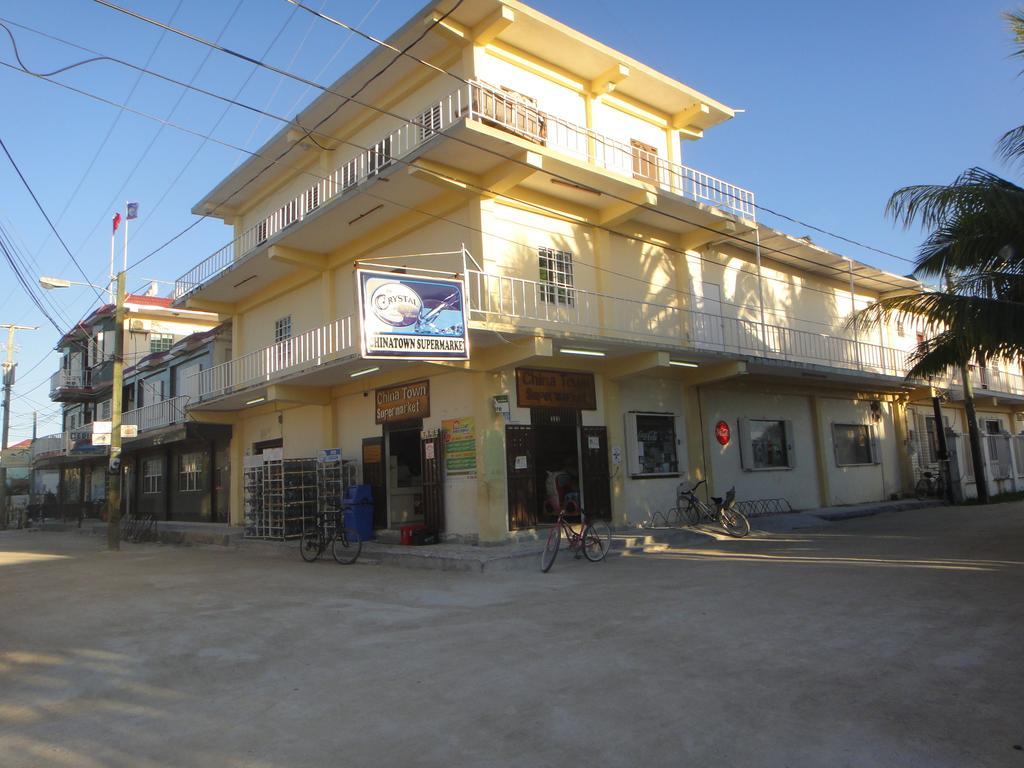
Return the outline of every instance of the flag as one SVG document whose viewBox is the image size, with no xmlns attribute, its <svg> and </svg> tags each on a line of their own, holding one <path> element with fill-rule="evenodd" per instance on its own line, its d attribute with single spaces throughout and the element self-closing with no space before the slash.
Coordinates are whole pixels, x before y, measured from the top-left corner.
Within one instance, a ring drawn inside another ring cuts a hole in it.
<svg viewBox="0 0 1024 768">
<path fill-rule="evenodd" d="M 137 218 L 138 214 L 138 202 L 131 202 L 126 204 L 126 219 L 131 220 Z"/>
<path fill-rule="evenodd" d="M 112 232 L 115 234 L 121 221 L 121 216 L 119 212 L 116 212 L 113 217 L 112 221 L 113 227 Z"/>
</svg>

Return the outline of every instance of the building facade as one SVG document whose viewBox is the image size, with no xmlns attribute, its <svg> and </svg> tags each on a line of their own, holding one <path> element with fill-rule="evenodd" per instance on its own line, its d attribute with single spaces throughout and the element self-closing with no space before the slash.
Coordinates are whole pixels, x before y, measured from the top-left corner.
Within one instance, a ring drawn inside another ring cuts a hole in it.
<svg viewBox="0 0 1024 768">
<path fill-rule="evenodd" d="M 230 426 L 230 520 L 243 521 L 244 470 L 270 449 L 286 458 L 309 458 L 328 447 L 361 464 L 363 481 L 373 486 L 379 529 L 423 521 L 465 541 L 497 541 L 550 520 L 551 475 L 569 472 L 591 514 L 634 523 L 674 504 L 678 483 L 705 480 L 716 494 L 735 486 L 739 499 L 786 499 L 795 509 L 875 501 L 911 492 L 917 475 L 934 461 L 935 425 L 924 412 L 936 387 L 944 393 L 951 430 L 963 428 L 957 381 L 906 383 L 906 355 L 926 330 L 908 321 L 864 329 L 849 324 L 851 314 L 884 296 L 922 289 L 918 282 L 871 267 L 760 224 L 754 192 L 686 165 L 686 147 L 735 115 L 735 110 L 517 2 L 467 0 L 446 17 L 428 5 L 388 40 L 399 49 L 428 30 L 409 58 L 378 49 L 347 73 L 257 153 L 272 158 L 292 147 L 291 159 L 267 169 L 257 157 L 232 172 L 193 209 L 234 226 L 233 240 L 177 280 L 172 306 L 230 317 L 233 358 L 195 375 L 193 417 Z M 395 324 L 429 325 L 445 307 L 407 289 L 455 281 L 466 311 L 466 350 L 437 346 L 413 360 L 371 349 L 372 301 L 367 280 L 389 281 Z M 972 372 L 983 387 L 999 488 L 1016 488 L 1024 476 L 1024 452 L 1016 450 L 1024 390 L 1018 362 Z"/>
<path fill-rule="evenodd" d="M 136 428 L 137 434 L 123 437 L 123 510 L 133 514 L 153 514 L 159 519 L 217 520 L 217 472 L 216 457 L 225 455 L 230 429 L 198 426 L 187 415 L 193 373 L 222 363 L 230 358 L 230 329 L 219 324 L 215 315 L 171 307 L 169 298 L 128 294 L 125 305 L 124 338 L 125 361 L 122 423 Z M 107 493 L 109 447 L 96 423 L 110 422 L 114 338 L 113 305 L 103 306 L 60 340 L 61 367 L 51 379 L 51 399 L 62 404 L 63 432 L 36 439 L 32 445 L 33 466 L 40 477 L 56 475 L 56 498 L 46 500 L 46 513 L 68 518 L 101 516 Z M 226 504 L 226 491 L 219 503 Z"/>
</svg>

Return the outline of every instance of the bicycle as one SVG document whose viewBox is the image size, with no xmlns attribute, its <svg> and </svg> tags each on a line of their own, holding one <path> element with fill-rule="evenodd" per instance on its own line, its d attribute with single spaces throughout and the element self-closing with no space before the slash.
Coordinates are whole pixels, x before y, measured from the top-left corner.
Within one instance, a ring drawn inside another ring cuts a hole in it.
<svg viewBox="0 0 1024 768">
<path fill-rule="evenodd" d="M 545 573 L 551 569 L 559 551 L 562 535 L 566 536 L 570 551 L 576 552 L 576 557 L 585 556 L 590 562 L 598 562 L 604 559 L 611 546 L 611 530 L 607 523 L 601 520 L 587 524 L 585 512 L 573 501 L 569 501 L 559 511 L 555 525 L 550 530 L 541 559 L 541 570 Z M 580 528 L 577 532 L 566 519 L 567 514 L 580 514 Z"/>
<path fill-rule="evenodd" d="M 945 488 L 945 479 L 942 472 L 934 473 L 925 470 L 915 486 L 915 496 L 919 501 L 932 496 L 942 499 L 946 497 Z"/>
<path fill-rule="evenodd" d="M 325 512 L 317 513 L 314 527 L 303 531 L 299 544 L 300 556 L 307 562 L 313 562 L 320 557 L 330 544 L 333 557 L 338 564 L 353 564 L 357 559 L 361 551 L 362 541 L 358 531 L 344 525 L 342 515 L 339 511 L 331 515 Z"/>
<path fill-rule="evenodd" d="M 677 492 L 677 510 L 681 509 L 689 525 L 698 526 L 704 522 L 718 523 L 728 535 L 738 538 L 742 538 L 750 533 L 750 523 L 746 516 L 735 507 L 735 488 L 731 488 L 724 499 L 720 497 L 710 497 L 714 504 L 714 509 L 697 497 L 696 490 L 707 481 L 702 480 L 686 490 L 681 483 Z"/>
</svg>

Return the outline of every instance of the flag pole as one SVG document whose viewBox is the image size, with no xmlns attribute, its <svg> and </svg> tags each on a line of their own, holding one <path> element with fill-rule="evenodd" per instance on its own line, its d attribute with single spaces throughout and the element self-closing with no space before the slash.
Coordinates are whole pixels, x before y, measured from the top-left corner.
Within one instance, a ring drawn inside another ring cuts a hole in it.
<svg viewBox="0 0 1024 768">
<path fill-rule="evenodd" d="M 114 216 L 111 237 L 110 256 L 107 291 L 109 303 L 114 304 L 114 284 L 115 277 L 114 273 L 115 253 L 115 242 L 116 230 L 118 222 L 116 215 Z"/>
<path fill-rule="evenodd" d="M 129 203 L 126 203 L 126 215 L 124 221 L 124 237 L 123 260 L 123 271 L 127 273 L 128 263 L 128 231 L 130 218 L 127 213 Z"/>
</svg>

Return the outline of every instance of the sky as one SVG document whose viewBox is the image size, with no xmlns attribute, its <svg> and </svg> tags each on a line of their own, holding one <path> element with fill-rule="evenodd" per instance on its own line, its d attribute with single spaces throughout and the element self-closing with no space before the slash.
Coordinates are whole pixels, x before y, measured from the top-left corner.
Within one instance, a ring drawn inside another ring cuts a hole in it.
<svg viewBox="0 0 1024 768">
<path fill-rule="evenodd" d="M 1023 62 L 1010 59 L 1011 43 L 1001 14 L 1013 5 L 985 0 L 909 0 L 839 4 L 810 0 L 734 0 L 730 4 L 638 0 L 534 0 L 535 8 L 743 112 L 683 147 L 683 163 L 754 191 L 760 206 L 912 261 L 923 234 L 898 227 L 885 217 L 885 204 L 894 189 L 914 183 L 947 183 L 967 167 L 982 166 L 1016 178 L 994 155 L 994 143 L 1004 131 L 1022 122 Z M 175 124 L 165 125 L 0 66 L 0 136 L 90 281 L 106 282 L 112 213 L 137 200 L 141 212 L 129 231 L 129 262 L 146 255 L 196 221 L 191 206 L 247 156 L 217 141 L 255 151 L 281 124 L 234 107 L 106 61 L 57 74 L 52 79 Z M 292 116 L 316 96 L 315 90 L 105 8 L 92 0 L 8 0 L 0 5 L 0 21 L 20 24 L 284 116 Z M 284 0 L 120 0 L 134 10 L 327 86 L 371 50 L 372 44 L 298 10 Z M 12 403 L 11 443 L 31 435 L 32 412 L 39 413 L 39 435 L 60 431 L 59 405 L 48 401 L 48 377 L 58 369 L 57 331 L 31 303 L 6 263 L 0 260 L 0 321 L 39 326 L 17 334 L 18 377 Z M 5 156 L 0 155 L 0 222 L 23 255 L 31 274 L 84 279 L 52 233 Z M 153 279 L 171 281 L 232 239 L 230 229 L 217 221 L 204 220 L 129 274 L 129 290 Z M 420 0 L 305 0 L 309 5 L 383 38 L 424 5 Z M 11 25 L 25 67 L 45 73 L 93 55 Z M 762 222 L 900 275 L 910 272 L 913 265 L 762 212 Z M 46 293 L 49 310 L 60 325 L 70 326 L 98 303 L 93 289 L 72 287 Z M 0 28 L 0 62 L 15 65 L 11 41 Z"/>
</svg>

